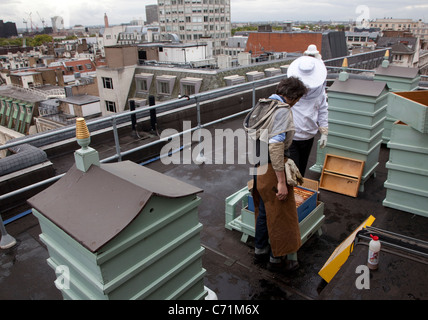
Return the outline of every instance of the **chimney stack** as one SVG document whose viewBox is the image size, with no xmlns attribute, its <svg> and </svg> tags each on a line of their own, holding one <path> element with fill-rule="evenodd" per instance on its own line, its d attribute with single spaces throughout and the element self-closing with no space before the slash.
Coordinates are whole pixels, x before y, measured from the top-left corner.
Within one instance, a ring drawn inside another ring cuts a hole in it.
<svg viewBox="0 0 428 320">
<path fill-rule="evenodd" d="M 105 12 L 104 18 L 105 28 L 108 28 L 109 27 L 108 18 Z"/>
</svg>

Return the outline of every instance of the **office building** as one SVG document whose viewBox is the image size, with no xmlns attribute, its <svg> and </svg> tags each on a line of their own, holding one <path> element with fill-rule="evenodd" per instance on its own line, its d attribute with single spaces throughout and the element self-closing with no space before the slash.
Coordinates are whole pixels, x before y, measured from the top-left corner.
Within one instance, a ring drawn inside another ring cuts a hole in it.
<svg viewBox="0 0 428 320">
<path fill-rule="evenodd" d="M 231 21 L 230 0 L 158 0 L 159 20 L 161 32 L 177 34 L 182 42 L 193 42 L 200 41 L 212 43 L 212 55 L 216 56 L 223 53 L 222 48 L 226 46 L 227 41 L 231 34 Z"/>
</svg>

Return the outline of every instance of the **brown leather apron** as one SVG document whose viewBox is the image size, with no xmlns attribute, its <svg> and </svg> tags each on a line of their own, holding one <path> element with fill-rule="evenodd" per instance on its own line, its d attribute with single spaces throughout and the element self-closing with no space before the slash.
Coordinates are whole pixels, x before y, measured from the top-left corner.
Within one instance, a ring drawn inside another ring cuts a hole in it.
<svg viewBox="0 0 428 320">
<path fill-rule="evenodd" d="M 271 164 L 269 162 L 266 174 L 257 176 L 256 188 L 253 188 L 252 194 L 255 207 L 255 220 L 258 215 L 259 195 L 262 198 L 265 206 L 267 219 L 267 225 L 271 249 L 274 256 L 277 257 L 284 256 L 291 253 L 297 252 L 301 245 L 301 239 L 297 211 L 294 195 L 294 188 L 288 185 L 288 195 L 286 200 L 282 201 L 278 200 L 274 190 L 277 186 L 277 178 Z"/>
</svg>

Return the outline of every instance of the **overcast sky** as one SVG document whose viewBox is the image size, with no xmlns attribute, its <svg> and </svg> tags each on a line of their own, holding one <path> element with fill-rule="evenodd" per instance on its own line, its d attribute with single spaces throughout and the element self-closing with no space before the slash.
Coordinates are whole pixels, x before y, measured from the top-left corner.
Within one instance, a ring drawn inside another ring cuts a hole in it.
<svg viewBox="0 0 428 320">
<path fill-rule="evenodd" d="M 357 1 L 331 0 L 304 1 L 300 0 L 231 0 L 231 16 L 232 22 L 261 21 L 311 21 L 324 20 L 343 21 L 382 18 L 386 17 L 420 19 L 428 23 L 428 0 L 393 0 L 369 1 L 365 2 Z M 59 15 L 64 18 L 65 26 L 68 27 L 80 24 L 86 26 L 103 24 L 104 13 L 107 13 L 110 25 L 125 23 L 141 18 L 145 21 L 145 5 L 157 4 L 157 0 L 0 0 L 0 20 L 15 22 L 18 28 L 26 27 L 22 19 L 29 20 L 30 13 L 34 26 L 42 27 L 42 18 L 47 26 L 51 26 L 51 17 Z"/>
</svg>

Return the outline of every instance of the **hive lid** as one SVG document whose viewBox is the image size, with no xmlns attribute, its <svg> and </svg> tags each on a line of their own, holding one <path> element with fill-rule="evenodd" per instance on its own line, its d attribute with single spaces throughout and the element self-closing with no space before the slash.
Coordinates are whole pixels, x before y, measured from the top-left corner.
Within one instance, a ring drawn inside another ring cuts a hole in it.
<svg viewBox="0 0 428 320">
<path fill-rule="evenodd" d="M 416 78 L 419 76 L 419 70 L 418 68 L 414 68 L 395 66 L 391 66 L 391 65 L 386 68 L 381 66 L 376 69 L 375 72 L 375 76 L 378 75 L 389 76 L 394 77 L 407 78 L 411 79 Z"/>
<path fill-rule="evenodd" d="M 360 96 L 368 96 L 377 97 L 381 95 L 384 90 L 388 90 L 388 87 L 385 81 L 375 81 L 377 82 L 367 80 L 355 79 L 349 79 L 345 81 L 336 80 L 331 86 L 328 90 L 328 92 L 336 92 L 352 94 Z"/>
<path fill-rule="evenodd" d="M 92 165 L 87 172 L 83 172 L 74 166 L 68 171 L 64 177 L 48 188 L 28 200 L 29 204 L 47 218 L 82 245 L 92 252 L 96 252 L 115 237 L 137 217 L 153 195 L 168 197 L 181 197 L 203 192 L 200 189 L 129 161 L 110 164 L 103 164 L 99 167 Z"/>
<path fill-rule="evenodd" d="M 137 186 L 145 189 L 159 196 L 175 198 L 176 197 L 181 197 L 202 192 L 203 190 L 166 175 L 139 165 L 130 161 L 123 161 L 120 163 L 102 164 L 101 168 L 136 185 Z"/>
</svg>

